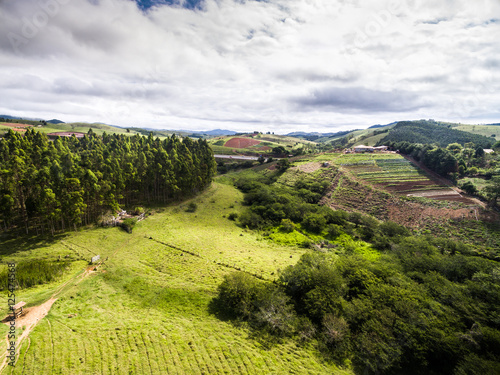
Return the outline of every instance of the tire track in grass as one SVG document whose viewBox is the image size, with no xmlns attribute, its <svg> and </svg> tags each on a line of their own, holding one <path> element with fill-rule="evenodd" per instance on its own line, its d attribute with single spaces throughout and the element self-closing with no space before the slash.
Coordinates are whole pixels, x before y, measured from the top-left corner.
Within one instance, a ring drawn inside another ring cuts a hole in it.
<svg viewBox="0 0 500 375">
<path fill-rule="evenodd" d="M 140 332 L 134 331 L 134 333 L 133 337 L 137 351 L 138 361 L 139 364 L 142 369 L 141 374 L 153 374 L 152 369 L 149 362 L 149 358 L 147 355 L 146 349 L 142 345 L 142 338 L 138 337 L 139 335 L 140 337 Z M 145 353 L 146 351 L 146 355 L 142 355 L 143 350 Z M 146 358 L 147 358 L 146 363 L 144 363 Z"/>
<path fill-rule="evenodd" d="M 99 362 L 101 370 L 101 374 L 105 374 L 105 363 L 107 363 L 107 361 L 105 361 L 105 349 L 100 336 L 94 333 L 95 340 L 96 342 L 99 355 Z"/>
<path fill-rule="evenodd" d="M 221 362 L 226 369 L 225 372 L 230 374 L 233 371 L 231 367 L 229 358 L 229 354 L 227 350 L 228 348 L 225 343 L 226 339 L 224 334 L 220 335 L 220 334 L 216 336 L 216 340 L 215 345 L 216 346 L 220 362 Z"/>
<path fill-rule="evenodd" d="M 154 350 L 157 358 L 159 362 L 159 366 L 161 370 L 167 373 L 170 374 L 171 372 L 168 367 L 168 363 L 165 354 L 165 350 L 166 344 L 164 341 L 164 334 L 162 333 L 158 333 L 158 341 L 157 345 L 154 346 Z"/>
<path fill-rule="evenodd" d="M 224 353 L 220 345 L 216 345 L 216 350 L 218 354 L 219 360 L 223 367 L 227 369 L 224 370 L 224 373 L 231 373 L 231 368 L 228 363 L 227 358 Z"/>
<path fill-rule="evenodd" d="M 183 367 L 183 363 L 181 359 L 177 350 L 177 345 L 175 342 L 170 344 L 167 347 L 169 355 L 173 360 L 174 368 L 176 369 L 176 373 L 179 374 L 185 374 L 184 368 Z"/>
<path fill-rule="evenodd" d="M 201 335 L 198 331 L 198 327 L 194 326 L 194 331 L 196 334 L 196 338 L 191 334 L 191 339 L 193 343 L 192 347 L 195 351 L 203 360 L 203 362 L 207 368 L 209 374 L 214 373 L 216 367 L 215 367 L 213 362 L 211 358 L 206 349 L 205 344 L 206 339 L 202 339 L 202 337 L 206 337 L 205 335 Z"/>
<path fill-rule="evenodd" d="M 110 365 L 109 370 L 110 374 L 116 374 L 120 367 L 120 359 L 123 352 L 123 348 L 121 345 L 120 340 L 115 330 L 113 330 L 108 340 L 106 340 L 112 348 L 110 352 L 112 360 Z"/>
<path fill-rule="evenodd" d="M 140 367 L 138 355 L 137 346 L 135 342 L 135 339 L 132 332 L 127 330 L 127 340 L 129 345 L 130 351 L 130 357 L 132 361 L 132 364 L 131 368 L 134 372 L 136 374 L 144 374 L 144 371 L 140 371 Z"/>
<path fill-rule="evenodd" d="M 118 337 L 122 336 L 118 341 L 123 348 L 122 352 L 120 353 L 124 353 L 127 360 L 128 365 L 127 368 L 127 373 L 134 367 L 132 361 L 132 354 L 129 341 L 128 338 L 128 330 L 123 334 L 121 331 L 119 335 L 117 331 L 117 335 Z"/>
<path fill-rule="evenodd" d="M 209 374 L 213 374 L 215 369 L 213 365 L 214 364 L 210 364 L 210 356 L 205 356 L 203 352 L 207 353 L 205 348 L 201 339 L 200 341 L 200 337 L 204 337 L 199 335 L 195 327 L 193 327 L 196 334 L 196 338 L 192 333 L 190 336 L 192 345 L 190 345 L 192 351 L 193 351 L 199 366 L 201 372 L 205 374 L 205 367 Z"/>
<path fill-rule="evenodd" d="M 242 346 L 241 347 L 241 343 L 238 343 L 238 349 L 235 347 L 231 348 L 233 358 L 236 358 L 235 363 L 237 363 L 237 367 L 239 371 L 239 373 L 248 374 L 252 374 L 252 372 L 250 372 L 248 367 L 244 360 L 245 351 L 246 347 Z M 241 371 L 244 369 L 244 372 Z"/>
<path fill-rule="evenodd" d="M 166 364 L 162 364 L 162 356 L 159 355 L 157 348 L 159 345 L 161 348 L 161 342 L 159 338 L 156 333 L 152 333 L 146 332 L 145 334 L 148 338 L 150 343 L 151 343 L 149 347 L 152 353 L 153 353 L 153 357 L 155 361 L 156 367 L 158 368 L 158 372 L 155 373 L 161 373 L 163 367 L 164 369 Z"/>
<path fill-rule="evenodd" d="M 51 354 L 50 352 L 51 358 L 51 364 L 52 372 L 53 374 L 55 362 L 54 359 L 54 343 L 53 338 L 52 327 L 49 319 L 46 319 L 49 329 L 49 337 L 51 348 Z"/>
<path fill-rule="evenodd" d="M 120 343 L 117 335 L 115 330 L 108 341 L 112 342 L 109 344 L 113 346 L 111 351 L 112 355 L 112 363 L 110 367 L 110 373 L 113 374 L 117 372 L 120 367 L 120 365 L 121 361 L 120 361 L 123 350 L 118 346 L 119 344 L 121 348 L 121 343 Z"/>
<path fill-rule="evenodd" d="M 31 345 L 31 340 L 29 336 L 28 338 L 28 342 L 27 347 L 24 353 L 23 358 L 23 366 L 21 372 L 21 374 L 23 374 L 25 373 L 26 361 L 26 356 L 28 352 Z"/>
<path fill-rule="evenodd" d="M 230 354 L 229 349 L 225 341 L 223 341 L 221 347 L 221 351 L 224 356 L 226 362 L 231 374 L 234 373 L 237 369 L 236 367 L 236 369 L 232 366 L 236 364 L 235 363 Z"/>
<path fill-rule="evenodd" d="M 83 339 L 79 339 L 81 340 L 77 340 L 77 344 L 79 355 L 80 355 L 77 362 L 77 365 L 82 366 L 87 363 L 87 352 L 85 342 Z"/>
<path fill-rule="evenodd" d="M 201 372 L 198 366 L 197 367 L 197 362 L 191 349 L 189 345 L 188 344 L 183 342 L 182 344 L 188 347 L 184 347 L 185 358 L 189 367 L 191 371 L 188 373 L 193 374 L 201 374 Z"/>
<path fill-rule="evenodd" d="M 222 368 L 222 364 L 220 362 L 219 357 L 215 351 L 215 346 L 214 346 L 212 341 L 208 342 L 207 343 L 205 338 L 203 345 L 204 352 L 206 356 L 208 356 L 209 359 L 213 366 L 216 373 L 221 373 Z M 208 337 L 212 338 L 211 336 Z"/>
<path fill-rule="evenodd" d="M 145 340 L 144 339 L 144 333 L 142 332 L 138 332 L 139 335 L 143 345 L 144 345 L 144 350 L 146 354 L 147 362 L 151 374 L 155 374 L 158 372 L 154 372 L 153 369 L 152 363 L 152 359 L 149 352 L 148 347 Z"/>
</svg>

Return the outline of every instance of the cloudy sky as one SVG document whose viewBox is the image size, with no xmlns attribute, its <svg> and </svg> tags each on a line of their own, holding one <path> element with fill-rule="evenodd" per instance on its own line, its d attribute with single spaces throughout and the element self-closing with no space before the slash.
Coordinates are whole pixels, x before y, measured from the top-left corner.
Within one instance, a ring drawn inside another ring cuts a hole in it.
<svg viewBox="0 0 500 375">
<path fill-rule="evenodd" d="M 500 123 L 500 0 L 185 0 L 0 0 L 0 114 L 63 120 L 67 122 L 80 121 L 155 128 L 205 130 L 218 128 L 283 132 L 294 131 L 335 131 L 388 123 L 399 120 L 428 118 L 466 123 Z"/>
</svg>

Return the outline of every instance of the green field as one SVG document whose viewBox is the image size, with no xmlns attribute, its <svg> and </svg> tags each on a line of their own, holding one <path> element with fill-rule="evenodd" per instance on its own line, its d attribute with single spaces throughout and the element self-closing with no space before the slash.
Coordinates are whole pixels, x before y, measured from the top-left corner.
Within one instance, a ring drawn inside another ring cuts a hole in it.
<svg viewBox="0 0 500 375">
<path fill-rule="evenodd" d="M 288 339 L 271 343 L 253 335 L 247 327 L 221 319 L 210 311 L 210 302 L 225 274 L 238 270 L 255 275 L 265 280 L 275 279 L 278 270 L 295 263 L 306 250 L 293 246 L 282 246 L 265 239 L 257 233 L 240 228 L 226 218 L 229 213 L 240 212 L 241 193 L 231 186 L 216 182 L 210 189 L 195 199 L 198 209 L 193 214 L 185 211 L 188 202 L 158 210 L 136 226 L 131 235 L 118 228 L 94 228 L 68 233 L 53 242 L 19 239 L 0 238 L 3 266 L 9 261 L 19 262 L 28 259 L 56 260 L 67 255 L 73 264 L 60 279 L 55 282 L 17 292 L 17 301 L 27 301 L 29 307 L 39 305 L 56 292 L 57 300 L 48 314 L 22 343 L 19 359 L 15 367 L 6 367 L 3 372 L 7 374 L 222 374 L 333 374 L 349 373 L 322 361 L 312 342 L 304 346 Z M 88 259 L 98 253 L 105 263 L 87 277 L 82 277 Z M 7 315 L 7 299 L 3 293 L 0 302 L 1 314 Z M 7 325 L 2 325 L 1 333 L 6 334 Z M 58 294 L 56 289 L 67 281 L 65 285 Z M 2 353 L 6 347 L 2 340 Z"/>
<path fill-rule="evenodd" d="M 493 142 L 496 140 L 500 140 L 500 125 L 474 125 L 460 124 L 453 126 L 453 129 L 469 132 L 475 134 L 482 135 L 488 137 L 492 137 Z"/>
</svg>

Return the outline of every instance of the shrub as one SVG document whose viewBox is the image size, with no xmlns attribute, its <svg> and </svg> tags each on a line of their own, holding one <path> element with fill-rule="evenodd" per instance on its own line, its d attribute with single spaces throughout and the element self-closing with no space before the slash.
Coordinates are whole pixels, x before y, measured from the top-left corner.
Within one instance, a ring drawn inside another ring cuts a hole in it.
<svg viewBox="0 0 500 375">
<path fill-rule="evenodd" d="M 234 213 L 230 213 L 228 216 L 228 219 L 232 221 L 235 221 L 238 217 L 238 213 L 232 212 Z"/>
<path fill-rule="evenodd" d="M 344 233 L 342 228 L 340 225 L 334 224 L 330 224 L 328 227 L 328 235 L 333 239 L 337 238 L 339 236 Z"/>
<path fill-rule="evenodd" d="M 17 286 L 21 289 L 29 288 L 38 285 L 48 283 L 54 280 L 58 277 L 62 275 L 64 271 L 68 268 L 69 264 L 68 262 L 61 262 L 33 259 L 32 260 L 19 262 L 16 266 L 16 278 Z M 9 282 L 7 270 L 0 275 L 0 290 L 8 289 Z"/>
<path fill-rule="evenodd" d="M 326 219 L 322 216 L 318 214 L 310 213 L 305 216 L 303 221 L 302 222 L 303 227 L 311 232 L 315 233 L 319 233 L 322 231 L 326 224 Z"/>
<path fill-rule="evenodd" d="M 245 273 L 239 272 L 235 272 L 225 276 L 223 282 L 218 287 L 218 294 L 217 298 L 219 303 L 226 308 L 232 313 L 238 316 L 245 318 L 251 317 L 255 309 L 254 303 L 261 286 L 255 278 Z"/>
<path fill-rule="evenodd" d="M 285 233 L 290 233 L 294 231 L 295 227 L 294 223 L 289 219 L 282 219 L 281 222 L 280 231 L 284 232 Z"/>
<path fill-rule="evenodd" d="M 248 210 L 244 212 L 239 216 L 239 222 L 241 226 L 251 228 L 249 229 L 254 229 L 259 227 L 263 224 L 263 220 L 261 216 L 251 211 Z"/>
<path fill-rule="evenodd" d="M 198 207 L 196 203 L 192 202 L 190 202 L 187 207 L 186 212 L 188 212 L 192 213 L 196 211 Z"/>
<path fill-rule="evenodd" d="M 405 227 L 398 224 L 392 221 L 388 221 L 381 224 L 380 224 L 379 228 L 381 232 L 390 237 L 401 236 L 408 236 L 409 234 L 408 230 Z"/>
<path fill-rule="evenodd" d="M 125 218 L 121 224 L 121 227 L 129 233 L 132 233 L 132 231 L 134 227 L 137 222 L 137 219 L 133 218 L 127 218 L 126 220 Z"/>
<path fill-rule="evenodd" d="M 474 195 L 477 193 L 477 189 L 475 185 L 470 181 L 467 181 L 461 185 L 461 189 L 465 191 L 466 193 L 470 195 Z"/>
<path fill-rule="evenodd" d="M 138 206 L 139 207 L 135 207 L 132 213 L 135 215 L 140 215 L 144 213 L 145 211 L 146 210 L 142 207 Z"/>
</svg>

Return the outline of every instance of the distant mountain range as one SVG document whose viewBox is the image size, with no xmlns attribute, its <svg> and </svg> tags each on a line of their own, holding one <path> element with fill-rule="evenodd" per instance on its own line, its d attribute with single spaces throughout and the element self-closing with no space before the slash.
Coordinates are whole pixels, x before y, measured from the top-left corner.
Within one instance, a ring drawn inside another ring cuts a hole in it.
<svg viewBox="0 0 500 375">
<path fill-rule="evenodd" d="M 39 121 L 44 121 L 44 119 L 38 118 L 16 117 L 18 116 L 1 115 L 0 113 L 0 118 L 12 120 L 20 120 Z M 65 123 L 62 121 L 57 119 L 54 119 L 46 121 L 47 123 L 58 124 Z"/>
<path fill-rule="evenodd" d="M 238 133 L 237 132 L 229 130 L 217 129 L 213 130 L 207 131 L 197 131 L 193 133 L 195 133 L 204 134 L 214 136 L 230 135 L 234 135 Z"/>
</svg>

